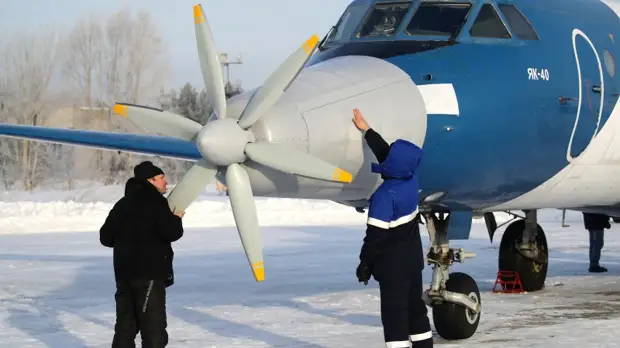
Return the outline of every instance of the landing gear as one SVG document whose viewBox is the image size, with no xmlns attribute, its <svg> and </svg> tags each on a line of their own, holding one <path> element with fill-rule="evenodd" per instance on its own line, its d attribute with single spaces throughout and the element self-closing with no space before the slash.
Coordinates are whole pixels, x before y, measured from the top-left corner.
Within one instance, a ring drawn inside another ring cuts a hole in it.
<svg viewBox="0 0 620 348">
<path fill-rule="evenodd" d="M 476 332 L 479 323 L 481 311 L 481 299 L 479 290 L 475 281 L 469 276 L 463 273 L 449 273 L 449 269 L 454 261 L 463 263 L 466 258 L 476 257 L 474 253 L 467 253 L 460 249 L 449 249 L 448 230 L 450 215 L 444 218 L 444 213 L 424 213 L 431 242 L 431 246 L 427 258 L 428 264 L 433 264 L 432 282 L 430 288 L 424 292 L 425 302 L 432 308 L 434 325 L 439 335 L 445 339 L 455 340 L 469 338 Z"/>
<path fill-rule="evenodd" d="M 511 223 L 506 229 L 501 240 L 499 252 L 498 265 L 500 270 L 513 271 L 518 272 L 524 290 L 529 292 L 541 290 L 544 286 L 546 278 L 548 266 L 548 250 L 547 241 L 543 229 L 537 222 L 537 217 L 536 210 L 528 210 L 524 219 L 520 219 Z"/>
</svg>

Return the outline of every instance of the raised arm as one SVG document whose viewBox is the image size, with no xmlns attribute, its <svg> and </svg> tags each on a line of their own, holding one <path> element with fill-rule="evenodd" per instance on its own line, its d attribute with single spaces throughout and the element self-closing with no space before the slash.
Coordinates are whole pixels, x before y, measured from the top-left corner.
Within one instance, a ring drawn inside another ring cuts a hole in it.
<svg viewBox="0 0 620 348">
<path fill-rule="evenodd" d="M 388 143 L 382 138 L 380 134 L 375 131 L 370 127 L 361 113 L 358 109 L 354 109 L 353 112 L 354 116 L 353 121 L 356 126 L 360 131 L 364 132 L 364 137 L 367 143 L 373 152 L 375 156 L 380 163 L 384 161 L 387 157 L 390 147 Z"/>
<path fill-rule="evenodd" d="M 365 133 L 364 137 L 367 143 L 373 152 L 379 163 L 385 161 L 389 152 L 390 148 L 389 144 L 382 138 L 380 134 L 375 131 L 370 127 Z"/>
</svg>

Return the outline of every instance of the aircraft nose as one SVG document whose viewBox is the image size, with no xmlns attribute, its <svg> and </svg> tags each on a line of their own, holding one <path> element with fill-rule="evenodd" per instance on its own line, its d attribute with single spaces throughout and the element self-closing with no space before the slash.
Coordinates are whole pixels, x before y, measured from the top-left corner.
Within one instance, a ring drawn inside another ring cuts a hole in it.
<svg viewBox="0 0 620 348">
<path fill-rule="evenodd" d="M 275 173 L 265 175 L 265 168 L 261 168 L 262 173 L 254 172 L 257 185 L 252 188 L 267 196 L 276 191 L 281 195 L 319 196 L 336 192 L 342 193 L 372 189 L 377 176 L 370 171 L 370 163 L 376 160 L 365 143 L 363 135 L 352 122 L 354 109 L 359 109 L 371 127 L 383 136 L 388 143 L 401 139 L 411 141 L 422 148 L 426 136 L 427 114 L 423 97 L 419 89 L 406 72 L 385 60 L 364 56 L 345 56 L 331 59 L 303 69 L 276 105 L 257 123 L 251 128 L 255 138 L 277 143 L 283 143 L 333 164 L 353 174 L 354 178 L 352 184 L 328 183 L 300 177 L 295 179 L 280 177 Z M 351 194 L 359 198 L 359 192 Z M 239 97 L 242 102 L 246 97 Z"/>
</svg>

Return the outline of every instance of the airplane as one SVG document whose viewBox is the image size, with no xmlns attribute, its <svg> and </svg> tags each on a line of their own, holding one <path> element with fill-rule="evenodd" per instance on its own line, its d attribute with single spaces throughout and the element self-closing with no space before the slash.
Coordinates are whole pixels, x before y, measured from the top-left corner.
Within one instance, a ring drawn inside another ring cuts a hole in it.
<svg viewBox="0 0 620 348">
<path fill-rule="evenodd" d="M 476 332 L 481 314 L 481 295 L 475 280 L 465 273 L 450 271 L 452 264 L 476 255 L 449 246 L 451 240 L 469 240 L 472 218 L 484 218 L 491 242 L 498 227 L 494 213 L 505 212 L 514 217 L 501 236 L 498 269 L 518 271 L 525 291 L 538 291 L 544 287 L 548 266 L 548 243 L 543 229 L 537 222 L 537 210 L 549 208 L 620 215 L 620 109 L 618 105 L 619 84 L 615 72 L 615 57 L 620 57 L 618 20 L 620 12 L 620 0 L 574 0 L 535 2 L 523 0 L 353 0 L 325 37 L 312 36 L 283 62 L 260 87 L 226 100 L 215 43 L 201 4 L 194 6 L 196 38 L 202 73 L 214 112 L 204 125 L 160 109 L 118 102 L 112 111 L 155 135 L 102 132 L 1 124 L 0 135 L 118 151 L 155 155 L 195 162 L 167 198 L 172 209 L 185 210 L 205 187 L 216 179 L 226 185 L 239 235 L 256 281 L 264 281 L 262 246 L 253 196 L 332 200 L 364 212 L 370 196 L 382 180 L 369 169 L 375 158 L 352 121 L 352 109 L 359 108 L 370 125 L 389 142 L 404 138 L 423 148 L 424 154 L 419 170 L 420 210 L 431 239 L 427 262 L 433 265 L 431 286 L 424 294 L 438 334 L 448 340 L 467 339 Z"/>
</svg>

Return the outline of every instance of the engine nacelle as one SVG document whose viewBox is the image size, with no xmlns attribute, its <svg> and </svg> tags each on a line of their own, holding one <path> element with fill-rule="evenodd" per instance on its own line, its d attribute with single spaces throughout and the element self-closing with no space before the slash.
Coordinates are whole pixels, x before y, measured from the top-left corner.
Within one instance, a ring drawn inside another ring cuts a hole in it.
<svg viewBox="0 0 620 348">
<path fill-rule="evenodd" d="M 376 160 L 363 138 L 362 134 L 353 123 L 353 109 L 359 108 L 371 127 L 382 135 L 388 143 L 399 138 L 409 140 L 422 147 L 426 136 L 427 116 L 423 98 L 416 85 L 406 73 L 394 65 L 384 60 L 363 56 L 347 56 L 328 60 L 304 69 L 272 110 L 253 126 L 251 130 L 256 139 L 285 144 L 309 153 L 352 173 L 355 178 L 351 184 L 333 183 L 290 175 L 250 162 L 246 162 L 254 194 L 260 196 L 274 196 L 350 200 L 366 199 L 380 183 L 379 176 L 370 172 L 370 163 Z M 238 97 L 239 103 L 247 103 L 248 95 Z"/>
</svg>

